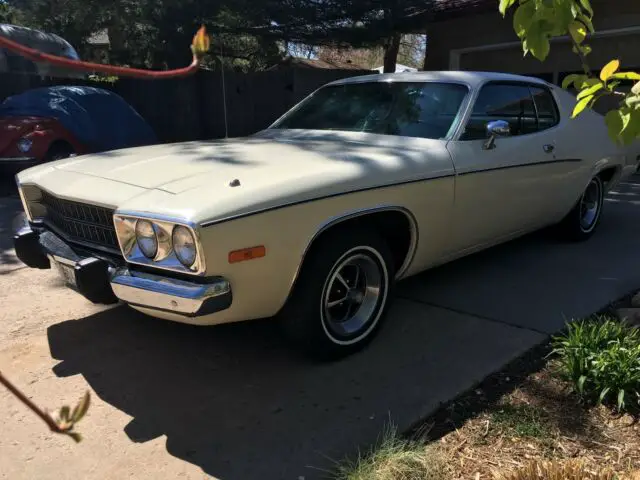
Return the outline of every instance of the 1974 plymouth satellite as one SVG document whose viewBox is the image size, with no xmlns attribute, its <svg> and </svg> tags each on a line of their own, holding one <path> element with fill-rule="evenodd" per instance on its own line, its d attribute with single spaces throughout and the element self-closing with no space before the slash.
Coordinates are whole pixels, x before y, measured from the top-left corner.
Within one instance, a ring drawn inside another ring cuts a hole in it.
<svg viewBox="0 0 640 480">
<path fill-rule="evenodd" d="M 638 152 L 616 146 L 609 138 L 602 116 L 590 111 L 570 120 L 576 97 L 540 79 L 503 74 L 468 72 L 425 72 L 358 77 L 331 83 L 306 98 L 267 129 L 247 138 L 140 147 L 57 161 L 23 171 L 16 177 L 29 224 L 14 237 L 17 256 L 31 268 L 58 267 L 70 285 L 93 302 L 108 303 L 119 300 L 151 316 L 204 326 L 275 316 L 297 345 L 314 354 L 335 358 L 355 351 L 372 339 L 390 305 L 396 281 L 443 263 L 555 223 L 566 236 L 578 241 L 591 237 L 600 220 L 605 192 L 637 168 Z"/>
</svg>

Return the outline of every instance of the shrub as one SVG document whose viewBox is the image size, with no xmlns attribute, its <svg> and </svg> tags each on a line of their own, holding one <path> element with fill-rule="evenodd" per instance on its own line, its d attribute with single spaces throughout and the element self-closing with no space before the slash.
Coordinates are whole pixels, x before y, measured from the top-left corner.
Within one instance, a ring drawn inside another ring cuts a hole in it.
<svg viewBox="0 0 640 480">
<path fill-rule="evenodd" d="M 357 459 L 353 461 L 348 460 L 338 465 L 337 472 L 334 478 L 338 480 L 444 480 L 448 478 L 446 461 L 443 456 L 438 454 L 433 446 L 426 446 L 420 443 L 400 438 L 395 428 L 389 426 L 378 445 L 365 455 L 359 455 Z"/>
<path fill-rule="evenodd" d="M 553 352 L 559 355 L 561 372 L 573 385 L 575 391 L 586 401 L 614 405 L 620 411 L 637 410 L 640 405 L 640 332 L 637 328 L 609 319 L 593 318 L 588 320 L 569 324 L 566 333 L 553 338 Z"/>
</svg>

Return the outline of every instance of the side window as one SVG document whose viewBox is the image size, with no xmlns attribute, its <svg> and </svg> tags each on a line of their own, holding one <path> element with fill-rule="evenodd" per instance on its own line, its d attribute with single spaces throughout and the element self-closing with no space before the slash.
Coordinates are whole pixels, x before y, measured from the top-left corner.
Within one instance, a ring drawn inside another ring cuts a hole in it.
<svg viewBox="0 0 640 480">
<path fill-rule="evenodd" d="M 537 111 L 538 121 L 538 130 L 541 131 L 553 127 L 559 123 L 559 115 L 555 100 L 548 89 L 537 87 L 531 87 L 531 91 Z"/>
<path fill-rule="evenodd" d="M 537 131 L 537 121 L 532 97 L 528 86 L 524 85 L 502 84 L 488 84 L 482 88 L 477 98 L 472 112 L 463 134 L 460 140 L 477 140 L 486 138 L 486 124 L 494 120 L 505 120 L 510 124 L 512 136 L 522 135 Z"/>
</svg>

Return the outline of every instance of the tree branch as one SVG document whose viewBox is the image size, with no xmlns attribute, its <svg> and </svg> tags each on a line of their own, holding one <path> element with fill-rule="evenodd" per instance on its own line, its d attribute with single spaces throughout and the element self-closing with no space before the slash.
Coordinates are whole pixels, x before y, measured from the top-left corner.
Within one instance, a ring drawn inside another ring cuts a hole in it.
<svg viewBox="0 0 640 480">
<path fill-rule="evenodd" d="M 65 433 L 57 424 L 52 417 L 38 407 L 16 387 L 0 372 L 0 382 L 19 400 L 39 417 L 42 419 L 52 432 L 59 433 Z"/>
<path fill-rule="evenodd" d="M 572 42 L 579 58 L 584 72 L 587 76 L 587 77 L 591 77 L 591 70 L 588 64 L 586 57 L 583 52 L 582 52 L 578 43 L 571 37 Z"/>
</svg>

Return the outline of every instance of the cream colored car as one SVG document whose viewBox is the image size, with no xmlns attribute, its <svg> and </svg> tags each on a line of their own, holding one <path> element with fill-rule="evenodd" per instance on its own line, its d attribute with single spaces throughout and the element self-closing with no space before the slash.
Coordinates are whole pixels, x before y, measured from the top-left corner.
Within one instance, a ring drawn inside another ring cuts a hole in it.
<svg viewBox="0 0 640 480">
<path fill-rule="evenodd" d="M 555 223 L 569 237 L 580 241 L 592 235 L 600 219 L 605 191 L 637 168 L 637 152 L 616 147 L 609 139 L 602 117 L 590 111 L 573 120 L 569 119 L 576 97 L 539 79 L 502 74 L 465 72 L 425 72 L 358 77 L 329 84 L 308 97 L 267 129 L 247 138 L 151 146 L 72 158 L 29 169 L 18 174 L 18 184 L 30 224 L 15 237 L 16 254 L 31 268 L 59 268 L 69 284 L 93 302 L 110 303 L 118 300 L 155 317 L 203 326 L 274 316 L 297 345 L 311 353 L 334 357 L 354 352 L 373 338 L 391 302 L 395 282 L 424 270 Z"/>
</svg>

